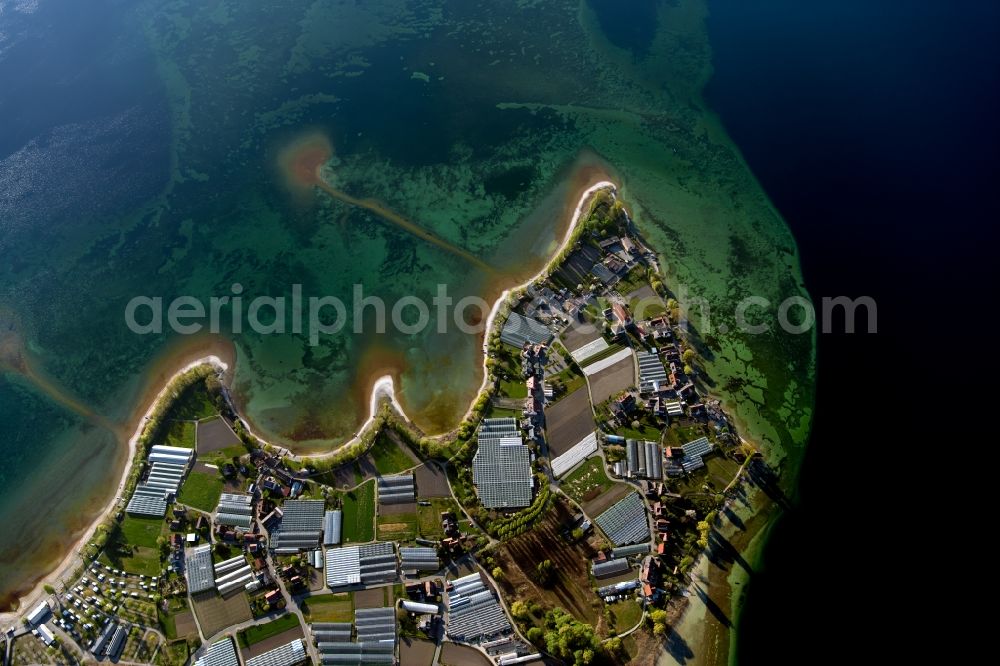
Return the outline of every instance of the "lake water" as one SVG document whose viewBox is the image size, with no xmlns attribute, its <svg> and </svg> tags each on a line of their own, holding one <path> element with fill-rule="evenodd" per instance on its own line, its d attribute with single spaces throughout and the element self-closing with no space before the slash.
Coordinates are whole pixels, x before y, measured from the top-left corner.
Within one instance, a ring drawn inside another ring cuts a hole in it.
<svg viewBox="0 0 1000 666">
<path fill-rule="evenodd" d="M 125 326 L 125 305 L 134 297 L 229 296 L 238 282 L 244 298 L 289 296 L 298 284 L 306 296 L 335 296 L 350 303 L 355 285 L 390 302 L 411 294 L 429 302 L 442 283 L 453 297 L 486 296 L 532 272 L 555 246 L 579 187 L 601 177 L 613 177 L 642 232 L 663 252 L 669 287 L 710 303 L 713 320 L 699 329 L 707 370 L 749 436 L 764 445 L 771 460 L 796 467 L 812 417 L 812 337 L 733 334 L 733 304 L 752 293 L 779 300 L 804 293 L 795 242 L 700 95 L 712 62 L 701 1 L 637 3 L 625 14 L 606 2 L 305 2 L 251 8 L 242 2 L 62 3 L 3 3 L 0 70 L 5 92 L 0 103 L 0 298 L 7 343 L 84 409 L 72 413 L 17 371 L 0 375 L 0 445 L 7 463 L 0 475 L 0 516 L 8 523 L 27 501 L 46 508 L 38 518 L 18 523 L 0 548 L 0 596 L 24 589 L 29 571 L 43 570 L 92 509 L 107 500 L 121 459 L 120 434 L 100 423 L 122 423 L 134 409 L 145 378 L 187 343 L 176 335 L 136 335 Z M 372 375 L 392 373 L 408 413 L 431 433 L 453 427 L 480 385 L 479 340 L 452 327 L 439 334 L 433 310 L 427 332 L 343 333 L 310 344 L 307 334 L 262 335 L 222 328 L 236 346 L 235 398 L 261 435 L 300 450 L 325 450 L 352 435 L 363 418 Z M 323 173 L 327 183 L 355 199 L 370 199 L 489 266 L 487 271 L 365 210 L 319 192 L 301 195 L 278 166 L 284 150 L 305 137 L 322 137 L 333 149 Z"/>
</svg>

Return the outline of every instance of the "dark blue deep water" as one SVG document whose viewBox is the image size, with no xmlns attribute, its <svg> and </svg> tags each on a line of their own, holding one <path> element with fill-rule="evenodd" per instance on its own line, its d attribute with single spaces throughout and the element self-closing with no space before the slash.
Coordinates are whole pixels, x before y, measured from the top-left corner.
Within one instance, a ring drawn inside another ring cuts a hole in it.
<svg viewBox="0 0 1000 666">
<path fill-rule="evenodd" d="M 996 282 L 992 226 L 1000 216 L 995 192 L 1000 141 L 1000 4 L 992 2 L 888 2 L 884 0 L 710 0 L 709 32 L 716 66 L 707 97 L 797 238 L 807 285 L 815 301 L 824 296 L 873 296 L 878 304 L 878 335 L 821 335 L 818 347 L 818 390 L 812 437 L 802 469 L 796 506 L 776 525 L 763 557 L 763 571 L 751 580 L 739 629 L 739 663 L 810 663 L 821 655 L 850 663 L 919 648 L 920 641 L 889 640 L 887 624 L 924 606 L 934 593 L 924 587 L 934 539 L 933 512 L 935 453 L 953 446 L 968 415 L 950 412 L 946 418 L 920 407 L 922 396 L 949 401 L 963 394 L 948 387 L 969 364 L 949 358 L 942 345 L 955 344 L 978 360 L 972 335 L 983 328 L 970 318 L 978 293 Z"/>
</svg>

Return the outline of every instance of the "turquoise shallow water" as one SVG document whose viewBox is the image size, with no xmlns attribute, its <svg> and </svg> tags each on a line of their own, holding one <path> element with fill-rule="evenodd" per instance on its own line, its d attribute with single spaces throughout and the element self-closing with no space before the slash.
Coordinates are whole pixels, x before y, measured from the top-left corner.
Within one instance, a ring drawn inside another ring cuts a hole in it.
<svg viewBox="0 0 1000 666">
<path fill-rule="evenodd" d="M 177 339 L 133 334 L 124 324 L 124 307 L 133 296 L 226 295 L 237 282 L 247 295 L 289 296 L 296 283 L 306 295 L 351 297 L 354 283 L 387 301 L 411 294 L 429 300 L 440 283 L 455 297 L 493 293 L 505 278 L 527 272 L 551 250 L 579 180 L 603 171 L 613 174 L 644 233 L 665 253 L 672 288 L 684 286 L 713 302 L 723 322 L 735 299 L 750 292 L 796 294 L 802 290 L 794 243 L 699 96 L 710 59 L 700 2 L 658 3 L 641 10 L 652 17 L 632 48 L 606 7 L 570 2 L 288 2 L 279 7 L 181 1 L 131 4 L 97 2 L 88 10 L 39 3 L 34 10 L 12 10 L 0 46 L 0 76 L 18 94 L 0 103 L 0 258 L 0 304 L 18 317 L 24 342 L 45 372 L 88 407 L 112 419 L 123 419 L 134 403 L 138 381 Z M 234 393 L 256 428 L 274 440 L 311 449 L 328 447 L 353 433 L 366 408 L 364 390 L 372 372 L 393 371 L 408 410 L 429 430 L 452 426 L 479 385 L 478 339 L 455 330 L 436 334 L 433 312 L 428 332 L 339 334 L 311 347 L 306 336 L 223 332 L 239 350 Z M 799 450 L 810 415 L 812 343 L 810 339 L 748 338 L 704 330 L 707 362 L 721 391 L 737 376 L 745 390 L 728 395 L 739 418 L 777 461 Z M 12 512 L 17 498 L 41 497 L 63 450 L 86 454 L 103 473 L 67 480 L 81 504 L 107 493 L 117 450 L 99 427 L 77 423 L 23 382 L 5 379 L 0 386 L 11 420 L 0 423 L 0 442 L 15 451 L 22 487 L 0 489 L 0 511 Z M 277 165 L 282 149 L 308 134 L 323 134 L 334 151 L 324 173 L 330 184 L 354 198 L 370 198 L 496 268 L 489 274 L 369 212 L 323 195 L 296 196 Z M 3 567 L 0 590 L 18 586 L 22 569 Z M 0 545 L 0 562 L 22 563 L 28 554 Z M 85 449 L 76 433 L 86 426 L 101 449 Z"/>
</svg>

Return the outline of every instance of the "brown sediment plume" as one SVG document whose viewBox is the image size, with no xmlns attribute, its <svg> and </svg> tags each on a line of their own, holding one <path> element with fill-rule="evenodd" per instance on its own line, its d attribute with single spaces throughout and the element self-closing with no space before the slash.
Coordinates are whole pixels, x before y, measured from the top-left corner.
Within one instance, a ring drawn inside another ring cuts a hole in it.
<svg viewBox="0 0 1000 666">
<path fill-rule="evenodd" d="M 75 397 L 55 380 L 42 371 L 32 358 L 25 345 L 23 335 L 15 317 L 9 312 L 0 312 L 0 372 L 13 372 L 23 377 L 36 389 L 58 404 L 77 414 L 92 424 L 117 433 L 118 426 Z"/>
<path fill-rule="evenodd" d="M 279 165 L 285 176 L 290 188 L 295 192 L 303 194 L 317 188 L 334 198 L 355 207 L 364 209 L 422 239 L 468 262 L 488 273 L 494 272 L 490 266 L 474 255 L 440 238 L 436 235 L 388 208 L 376 199 L 354 197 L 330 185 L 321 175 L 321 169 L 332 156 L 332 146 L 327 138 L 318 132 L 305 136 L 294 142 L 279 154 Z"/>
</svg>

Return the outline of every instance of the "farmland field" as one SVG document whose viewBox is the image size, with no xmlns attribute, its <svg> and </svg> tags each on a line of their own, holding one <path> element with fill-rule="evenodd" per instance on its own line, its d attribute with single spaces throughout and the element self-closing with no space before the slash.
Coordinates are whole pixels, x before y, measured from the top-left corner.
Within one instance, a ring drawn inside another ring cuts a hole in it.
<svg viewBox="0 0 1000 666">
<path fill-rule="evenodd" d="M 589 394 L 588 390 L 580 390 L 563 399 L 546 409 L 546 436 L 548 443 L 550 458 L 554 458 L 568 451 L 596 428 L 593 416 Z"/>
<path fill-rule="evenodd" d="M 287 613 L 270 622 L 249 627 L 243 630 L 238 633 L 238 641 L 241 647 L 246 647 L 253 645 L 273 636 L 280 634 L 290 629 L 302 629 L 297 616 L 291 613 Z"/>
<path fill-rule="evenodd" d="M 570 544 L 561 534 L 563 526 L 571 522 L 574 512 L 564 499 L 558 499 L 540 524 L 526 534 L 504 543 L 498 552 L 497 560 L 504 574 L 501 586 L 509 604 L 516 599 L 536 601 L 546 608 L 562 607 L 582 621 L 597 625 L 601 603 L 591 589 L 589 561 L 598 552 L 586 539 Z M 550 587 L 542 587 L 534 581 L 533 574 L 537 564 L 546 559 L 551 560 L 557 577 Z"/>
<path fill-rule="evenodd" d="M 560 487 L 565 493 L 578 503 L 582 504 L 611 488 L 614 482 L 609 479 L 605 471 L 603 459 L 599 456 L 595 456 L 587 460 L 561 481 Z"/>
<path fill-rule="evenodd" d="M 311 596 L 299 602 L 300 607 L 307 623 L 320 622 L 352 622 L 354 618 L 354 607 L 353 598 L 350 593 L 340 593 Z"/>
<path fill-rule="evenodd" d="M 242 451 L 242 443 L 230 427 L 220 416 L 197 424 L 198 442 L 198 452 L 202 454 L 235 447 L 239 447 Z"/>
<path fill-rule="evenodd" d="M 361 543 L 373 540 L 374 536 L 375 501 L 375 480 L 370 480 L 358 488 L 343 495 L 343 543 Z"/>
<path fill-rule="evenodd" d="M 204 635 L 211 636 L 227 627 L 251 620 L 252 616 L 246 592 L 241 592 L 224 599 L 213 590 L 192 595 L 193 607 Z"/>
<path fill-rule="evenodd" d="M 407 541 L 417 537 L 417 515 L 414 513 L 404 513 L 402 514 L 380 514 L 378 518 L 377 535 L 378 539 L 382 541 Z"/>
</svg>

